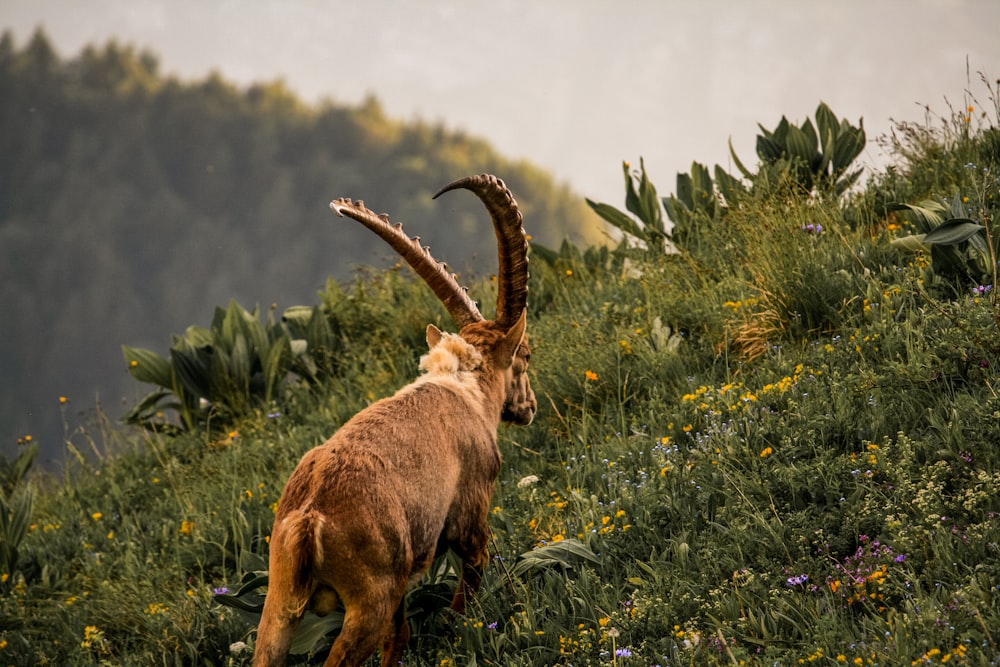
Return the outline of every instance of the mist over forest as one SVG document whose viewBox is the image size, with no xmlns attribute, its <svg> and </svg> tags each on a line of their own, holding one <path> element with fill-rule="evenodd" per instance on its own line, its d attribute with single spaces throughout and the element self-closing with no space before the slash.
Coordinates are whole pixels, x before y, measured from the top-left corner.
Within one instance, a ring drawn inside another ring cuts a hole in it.
<svg viewBox="0 0 1000 667">
<path fill-rule="evenodd" d="M 534 241 L 553 247 L 566 238 L 583 243 L 601 242 L 603 233 L 583 199 L 528 162 L 506 158 L 486 142 L 438 124 L 387 118 L 375 96 L 356 106 L 304 103 L 280 81 L 238 88 L 217 74 L 192 83 L 161 75 L 156 54 L 117 42 L 90 46 L 71 58 L 57 53 L 42 30 L 21 44 L 9 30 L 0 39 L 0 303 L 4 315 L 0 331 L 0 440 L 5 456 L 27 435 L 41 444 L 43 465 L 59 465 L 66 436 L 101 413 L 113 422 L 148 389 L 127 376 L 121 354 L 122 343 L 167 352 L 171 337 L 193 324 L 207 325 L 215 308 L 235 299 L 249 309 L 311 304 L 329 276 L 347 282 L 361 265 L 386 266 L 397 261 L 374 235 L 330 213 L 327 202 L 341 195 L 363 200 L 419 236 L 460 275 L 489 275 L 495 268 L 495 242 L 475 197 L 430 198 L 435 191 L 455 178 L 484 171 L 501 175 L 516 194 Z"/>
</svg>

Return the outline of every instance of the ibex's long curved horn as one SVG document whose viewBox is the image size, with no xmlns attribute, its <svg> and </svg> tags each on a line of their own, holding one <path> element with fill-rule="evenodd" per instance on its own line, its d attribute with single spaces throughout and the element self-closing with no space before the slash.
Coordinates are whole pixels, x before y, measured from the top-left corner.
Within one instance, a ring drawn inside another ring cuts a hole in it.
<svg viewBox="0 0 1000 667">
<path fill-rule="evenodd" d="M 363 201 L 354 202 L 346 197 L 331 201 L 330 207 L 337 215 L 349 217 L 361 223 L 385 241 L 404 259 L 427 284 L 444 305 L 460 328 L 472 323 L 484 320 L 474 301 L 469 297 L 466 289 L 459 284 L 443 262 L 439 262 L 432 257 L 428 248 L 420 246 L 419 237 L 410 238 L 404 231 L 401 224 L 391 224 L 387 215 L 378 215 L 365 207 Z"/>
<path fill-rule="evenodd" d="M 486 207 L 492 219 L 498 243 L 498 291 L 495 321 L 508 330 L 518 319 L 526 306 L 528 289 L 528 241 L 522 225 L 522 216 L 512 195 L 502 180 L 493 175 L 483 174 L 457 180 L 446 186 L 434 195 L 434 199 L 448 191 L 460 188 L 468 189 L 477 195 Z"/>
</svg>

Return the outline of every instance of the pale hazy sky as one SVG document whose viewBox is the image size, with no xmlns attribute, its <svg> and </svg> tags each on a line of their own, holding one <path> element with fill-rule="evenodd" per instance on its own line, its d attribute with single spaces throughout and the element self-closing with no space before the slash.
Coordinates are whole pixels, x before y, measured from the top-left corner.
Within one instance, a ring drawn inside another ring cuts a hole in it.
<svg viewBox="0 0 1000 667">
<path fill-rule="evenodd" d="M 623 195 L 620 161 L 637 162 L 641 155 L 662 195 L 672 191 L 677 170 L 687 170 L 692 161 L 729 164 L 727 142 L 730 137 L 743 161 L 752 163 L 757 121 L 773 128 L 783 113 L 795 122 L 810 117 L 821 99 L 853 122 L 863 115 L 870 140 L 889 129 L 889 119 L 921 120 L 925 103 L 938 113 L 947 113 L 946 96 L 957 109 L 965 105 L 966 60 L 971 68 L 971 91 L 988 103 L 977 72 L 1000 78 L 1000 0 L 687 0 L 683 2 L 640 0 L 526 0 L 483 2 L 372 0 L 358 2 L 299 0 L 1 0 L 0 27 L 12 29 L 20 45 L 41 24 L 63 56 L 76 55 L 84 45 L 115 39 L 154 51 L 164 72 L 198 80 L 214 69 L 238 84 L 281 79 L 307 101 L 330 100 L 353 103 L 373 93 L 393 118 L 438 121 L 488 140 L 506 157 L 531 160 L 588 197 L 620 204 Z M 881 160 L 878 148 L 872 144 L 861 159 L 871 163 Z"/>
</svg>

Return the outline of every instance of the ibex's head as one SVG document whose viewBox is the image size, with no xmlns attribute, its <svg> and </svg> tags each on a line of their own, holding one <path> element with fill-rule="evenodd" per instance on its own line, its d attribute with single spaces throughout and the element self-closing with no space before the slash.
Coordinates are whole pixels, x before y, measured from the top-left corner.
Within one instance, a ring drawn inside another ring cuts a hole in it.
<svg viewBox="0 0 1000 667">
<path fill-rule="evenodd" d="M 538 407 L 528 379 L 527 369 L 531 354 L 525 331 L 525 320 L 528 286 L 528 244 L 517 203 L 501 179 L 486 174 L 460 179 L 444 187 L 434 197 L 454 189 L 465 188 L 476 194 L 485 205 L 492 219 L 498 243 L 498 290 L 495 320 L 488 321 L 481 314 L 475 303 L 443 263 L 434 259 L 427 248 L 421 246 L 419 237 L 411 238 L 405 234 L 401 224 L 390 224 L 388 216 L 375 214 L 364 206 L 362 200 L 355 203 L 348 199 L 331 201 L 330 208 L 339 215 L 346 215 L 362 223 L 390 245 L 401 257 L 407 261 L 443 303 L 460 328 L 460 333 L 475 345 L 491 347 L 482 351 L 487 354 L 503 351 L 496 367 L 504 371 L 505 393 L 502 420 L 521 425 L 530 424 Z"/>
</svg>

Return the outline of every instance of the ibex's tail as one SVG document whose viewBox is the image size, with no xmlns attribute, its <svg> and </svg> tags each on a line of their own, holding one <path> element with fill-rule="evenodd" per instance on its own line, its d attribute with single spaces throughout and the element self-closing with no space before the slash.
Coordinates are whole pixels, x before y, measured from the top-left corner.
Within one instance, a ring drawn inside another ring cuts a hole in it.
<svg viewBox="0 0 1000 667">
<path fill-rule="evenodd" d="M 321 558 L 319 534 L 323 521 L 321 516 L 309 510 L 292 512 L 275 524 L 270 543 L 269 580 L 268 591 L 259 627 L 254 656 L 254 667 L 284 665 L 295 629 L 315 591 L 313 572 L 317 557 Z"/>
</svg>

